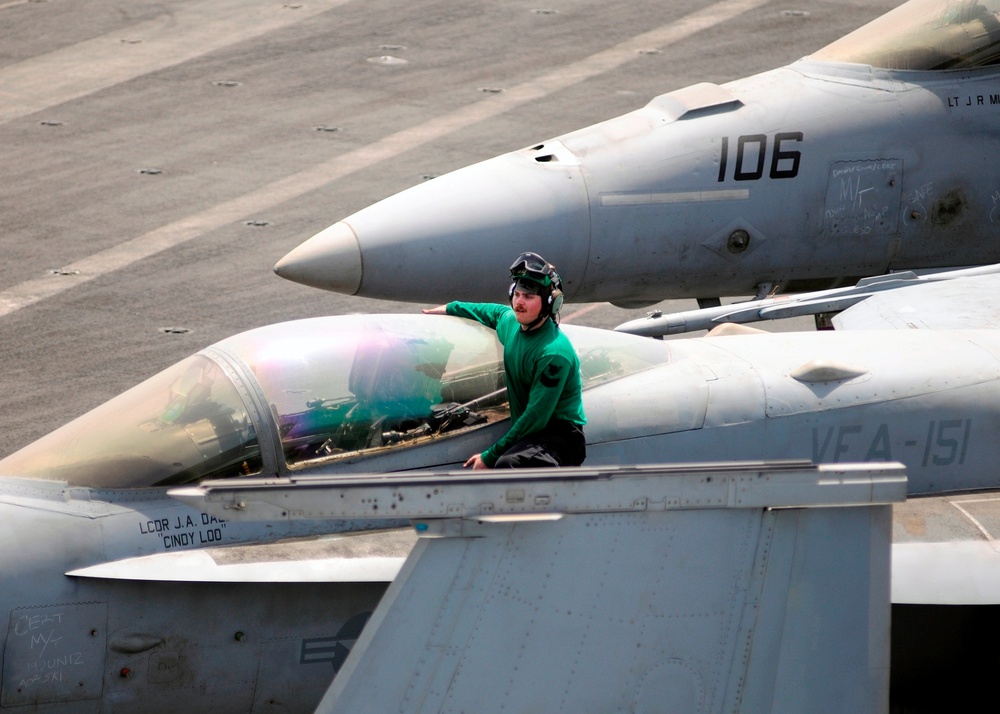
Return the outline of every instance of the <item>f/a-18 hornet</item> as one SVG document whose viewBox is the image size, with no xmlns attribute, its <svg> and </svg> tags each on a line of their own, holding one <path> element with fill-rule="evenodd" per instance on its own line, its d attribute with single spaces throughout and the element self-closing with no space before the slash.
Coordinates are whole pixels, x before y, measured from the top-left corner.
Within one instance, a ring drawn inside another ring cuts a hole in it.
<svg viewBox="0 0 1000 714">
<path fill-rule="evenodd" d="M 629 306 L 682 297 L 702 298 L 825 289 L 894 270 L 976 265 L 1000 261 L 1000 121 L 1000 4 L 995 0 L 914 0 L 791 65 L 721 85 L 699 84 L 659 96 L 631 113 L 455 171 L 385 199 L 330 226 L 285 256 L 274 268 L 279 275 L 311 286 L 362 296 L 433 303 L 460 294 L 469 299 L 492 299 L 502 287 L 486 279 L 470 287 L 467 278 L 531 247 L 541 251 L 565 276 L 567 301 L 606 301 Z"/>
<path fill-rule="evenodd" d="M 502 351 L 493 331 L 469 320 L 416 314 L 316 318 L 259 328 L 211 346 L 0 462 L 0 536 L 9 546 L 0 560 L 0 611 L 7 615 L 0 698 L 13 711 L 96 711 L 104 701 L 164 712 L 183 702 L 227 712 L 313 706 L 324 690 L 413 543 L 411 534 L 345 534 L 318 539 L 309 535 L 366 527 L 362 523 L 289 520 L 276 510 L 274 520 L 258 525 L 214 519 L 167 497 L 167 488 L 209 479 L 239 482 L 422 469 L 453 470 L 508 428 Z M 667 341 L 564 324 L 581 358 L 590 468 L 703 461 L 902 462 L 908 471 L 910 502 L 896 506 L 893 533 L 893 683 L 898 701 L 926 699 L 927 670 L 964 686 L 980 681 L 978 664 L 993 661 L 979 644 L 1000 603 L 1000 563 L 993 548 L 1000 389 L 1000 336 L 988 297 L 997 293 L 997 275 L 986 273 L 914 285 L 867 298 L 835 318 L 844 331 L 744 334 Z M 855 314 L 865 329 L 850 330 Z M 982 490 L 969 498 L 949 494 Z"/>
</svg>

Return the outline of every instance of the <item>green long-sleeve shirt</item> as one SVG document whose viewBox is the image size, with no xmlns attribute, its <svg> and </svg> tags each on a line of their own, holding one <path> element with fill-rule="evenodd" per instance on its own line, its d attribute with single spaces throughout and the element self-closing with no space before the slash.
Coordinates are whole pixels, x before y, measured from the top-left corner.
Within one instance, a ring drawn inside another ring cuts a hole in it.
<svg viewBox="0 0 1000 714">
<path fill-rule="evenodd" d="M 447 305 L 447 314 L 475 320 L 495 330 L 504 349 L 504 362 L 512 425 L 509 430 L 498 442 L 481 454 L 484 463 L 491 468 L 503 453 L 519 440 L 544 428 L 554 418 L 582 425 L 586 423 L 583 407 L 579 360 L 570 341 L 551 319 L 535 330 L 523 332 L 511 307 L 499 304 L 452 302 Z"/>
</svg>

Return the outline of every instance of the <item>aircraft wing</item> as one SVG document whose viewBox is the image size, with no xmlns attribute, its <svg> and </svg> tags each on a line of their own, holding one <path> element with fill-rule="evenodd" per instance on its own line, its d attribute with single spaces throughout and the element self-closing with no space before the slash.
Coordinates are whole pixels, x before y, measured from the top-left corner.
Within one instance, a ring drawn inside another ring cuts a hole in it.
<svg viewBox="0 0 1000 714">
<path fill-rule="evenodd" d="M 871 295 L 834 317 L 833 324 L 838 329 L 986 329 L 1000 327 L 1000 317 L 995 300 L 1000 293 L 1000 274 L 963 276 L 957 279 L 923 283 Z"/>
<path fill-rule="evenodd" d="M 910 272 L 888 274 L 860 280 L 856 286 L 752 300 L 709 308 L 669 314 L 651 313 L 645 317 L 616 326 L 617 331 L 653 337 L 711 329 L 727 323 L 741 324 L 828 313 L 840 313 L 832 319 L 836 329 L 984 329 L 1000 325 L 992 303 L 1000 285 L 1000 264 L 918 275 Z"/>
<path fill-rule="evenodd" d="M 108 562 L 70 571 L 68 576 L 107 579 L 188 582 L 389 582 L 394 579 L 416 541 L 412 528 L 340 534 L 321 538 L 293 539 L 277 543 L 208 548 L 163 553 Z"/>
</svg>

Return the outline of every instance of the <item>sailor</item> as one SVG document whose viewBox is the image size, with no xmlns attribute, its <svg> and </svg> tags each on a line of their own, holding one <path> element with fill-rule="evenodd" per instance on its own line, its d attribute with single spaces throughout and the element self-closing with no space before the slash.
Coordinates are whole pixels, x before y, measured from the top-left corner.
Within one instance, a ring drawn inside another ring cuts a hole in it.
<svg viewBox="0 0 1000 714">
<path fill-rule="evenodd" d="M 475 320 L 495 330 L 504 349 L 504 362 L 512 426 L 504 436 L 486 451 L 472 455 L 464 465 L 473 469 L 575 466 L 583 463 L 586 453 L 583 426 L 586 422 L 583 409 L 579 360 L 571 343 L 558 326 L 558 314 L 563 302 L 562 282 L 554 267 L 538 254 L 527 252 L 519 256 L 510 267 L 509 305 L 482 303 L 453 302 L 424 310 L 424 314 L 446 314 Z"/>
</svg>

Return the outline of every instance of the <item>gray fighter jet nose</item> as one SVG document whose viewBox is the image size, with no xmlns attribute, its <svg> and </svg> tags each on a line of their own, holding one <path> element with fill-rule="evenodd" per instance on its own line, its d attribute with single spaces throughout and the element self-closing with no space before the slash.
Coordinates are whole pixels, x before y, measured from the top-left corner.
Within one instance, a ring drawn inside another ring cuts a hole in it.
<svg viewBox="0 0 1000 714">
<path fill-rule="evenodd" d="M 511 262 L 524 251 L 538 252 L 555 265 L 563 279 L 566 297 L 572 299 L 585 275 L 590 247 L 590 211 L 586 184 L 578 163 L 568 151 L 536 148 L 510 154 L 452 172 L 398 193 L 347 217 L 319 233 L 285 256 L 274 268 L 279 276 L 314 287 L 363 297 L 418 302 L 443 302 L 451 299 L 505 301 Z"/>
<path fill-rule="evenodd" d="M 346 294 L 357 294 L 362 278 L 361 252 L 357 237 L 351 227 L 343 222 L 338 222 L 323 230 L 288 253 L 273 268 L 274 272 L 283 278 L 309 286 Z"/>
</svg>

